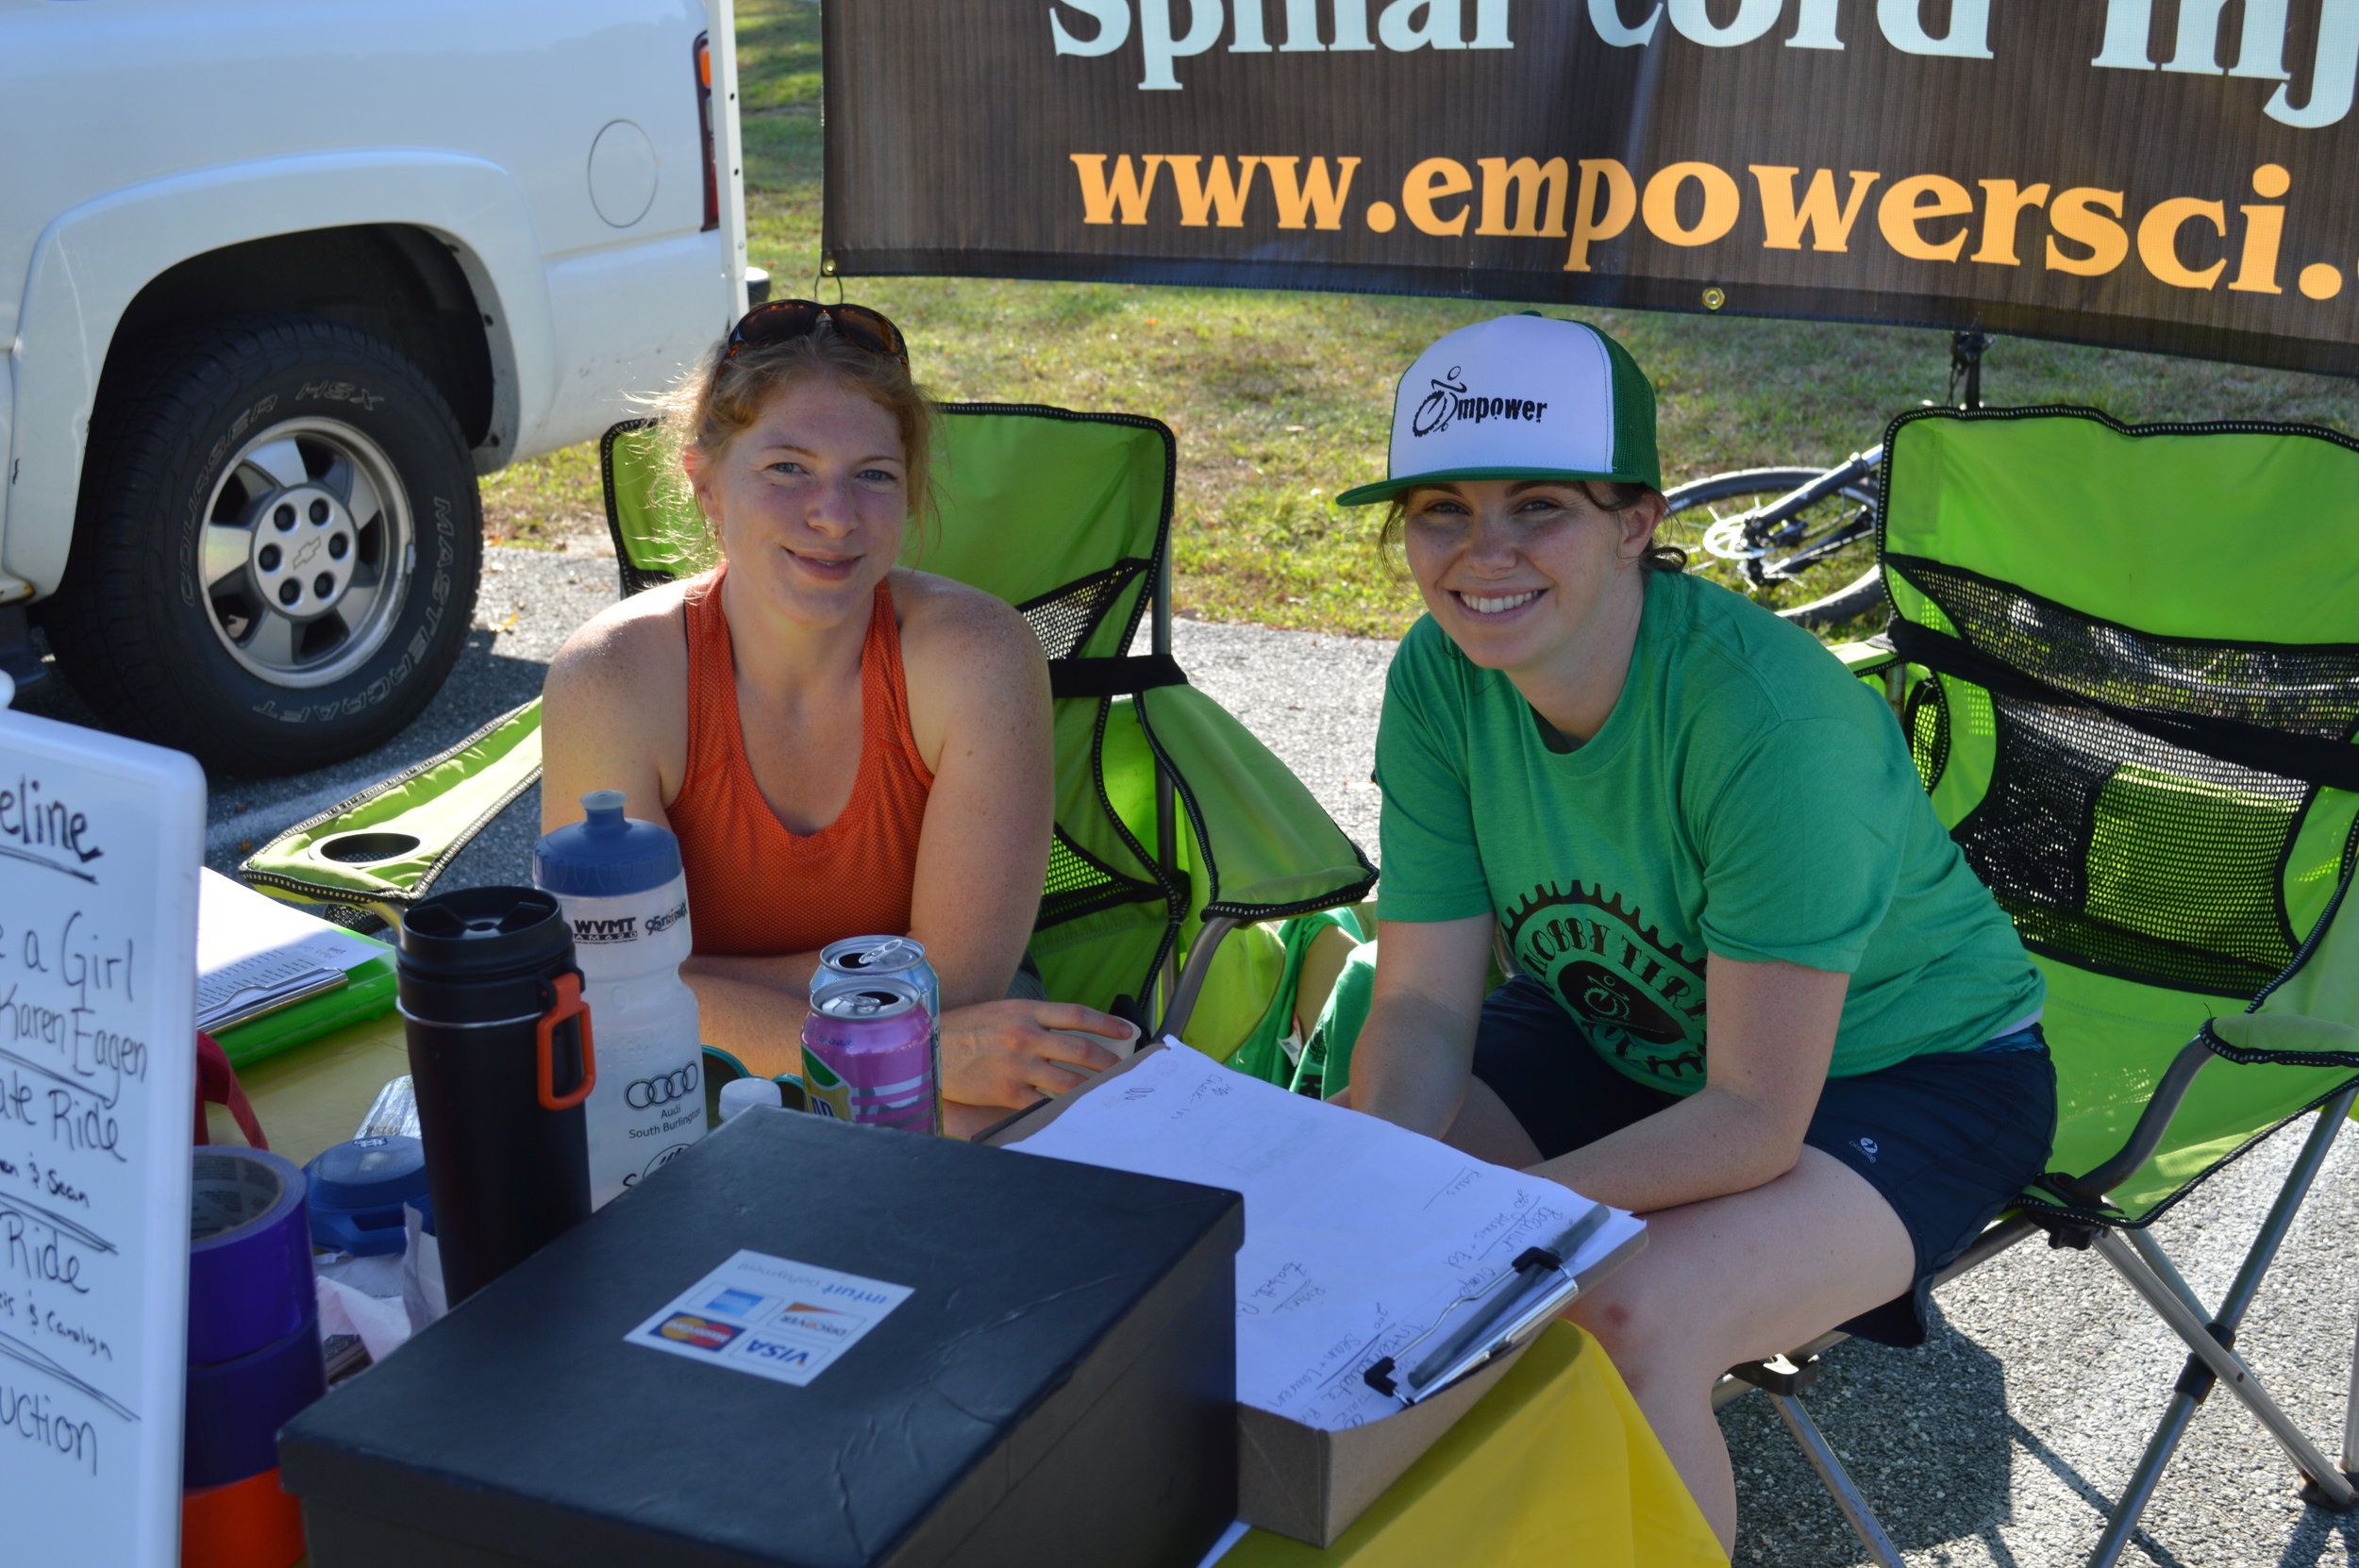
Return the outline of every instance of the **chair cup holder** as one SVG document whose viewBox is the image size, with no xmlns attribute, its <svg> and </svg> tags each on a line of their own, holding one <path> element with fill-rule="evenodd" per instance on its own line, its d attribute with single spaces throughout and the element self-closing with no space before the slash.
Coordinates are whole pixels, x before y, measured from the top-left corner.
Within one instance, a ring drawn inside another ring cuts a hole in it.
<svg viewBox="0 0 2359 1568">
<path fill-rule="evenodd" d="M 383 831 L 364 831 L 339 834 L 321 841 L 313 851 L 322 858 L 345 864 L 371 865 L 400 859 L 416 851 L 423 842 L 417 837 L 407 833 Z"/>
</svg>

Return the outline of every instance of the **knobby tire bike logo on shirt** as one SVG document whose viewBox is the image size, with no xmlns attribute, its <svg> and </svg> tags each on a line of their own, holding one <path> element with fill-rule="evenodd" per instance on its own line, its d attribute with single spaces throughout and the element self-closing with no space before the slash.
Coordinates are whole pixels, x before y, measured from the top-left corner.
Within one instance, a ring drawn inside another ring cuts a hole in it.
<svg viewBox="0 0 2359 1568">
<path fill-rule="evenodd" d="M 1563 892 L 1555 882 L 1534 887 L 1507 916 L 1510 943 L 1523 971 L 1548 986 L 1596 1043 L 1618 1060 L 1665 1085 L 1702 1077 L 1705 1067 L 1704 957 L 1668 940 L 1618 892 L 1575 880 Z"/>
</svg>

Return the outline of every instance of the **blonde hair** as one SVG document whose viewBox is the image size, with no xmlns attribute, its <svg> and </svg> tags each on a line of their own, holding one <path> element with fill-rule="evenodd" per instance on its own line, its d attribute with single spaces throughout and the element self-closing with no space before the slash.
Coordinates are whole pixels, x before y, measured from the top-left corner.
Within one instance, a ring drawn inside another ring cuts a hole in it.
<svg viewBox="0 0 2359 1568">
<path fill-rule="evenodd" d="M 664 468 L 674 492 L 666 498 L 682 516 L 699 515 L 686 474 L 685 455 L 693 448 L 702 457 L 716 456 L 755 423 L 772 399 L 804 378 L 822 377 L 867 398 L 893 418 L 902 442 L 910 520 L 922 525 L 933 513 L 930 461 L 938 414 L 933 402 L 897 359 L 858 347 L 829 330 L 775 343 L 744 347 L 732 356 L 724 338 L 654 403 Z M 704 546 L 709 554 L 712 543 L 708 521 Z"/>
</svg>

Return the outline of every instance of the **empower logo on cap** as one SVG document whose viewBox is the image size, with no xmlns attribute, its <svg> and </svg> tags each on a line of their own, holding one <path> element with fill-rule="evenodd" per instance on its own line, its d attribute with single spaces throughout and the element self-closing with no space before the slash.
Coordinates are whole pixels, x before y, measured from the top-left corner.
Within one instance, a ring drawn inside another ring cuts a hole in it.
<svg viewBox="0 0 2359 1568">
<path fill-rule="evenodd" d="M 1480 323 L 1444 336 L 1422 354 L 1398 383 L 1386 480 L 1343 492 L 1338 503 L 1352 506 L 1385 500 L 1416 484 L 1476 479 L 1594 478 L 1660 485 L 1652 389 L 1629 355 L 1608 336 L 1582 323 L 1517 314 Z"/>
<path fill-rule="evenodd" d="M 1545 414 L 1548 404 L 1522 398 L 1500 398 L 1477 394 L 1469 396 L 1459 367 L 1453 366 L 1447 378 L 1436 378 L 1433 392 L 1419 405 L 1413 419 L 1412 435 L 1421 438 L 1447 430 L 1454 418 L 1464 418 L 1476 422 L 1499 418 L 1539 421 Z"/>
</svg>

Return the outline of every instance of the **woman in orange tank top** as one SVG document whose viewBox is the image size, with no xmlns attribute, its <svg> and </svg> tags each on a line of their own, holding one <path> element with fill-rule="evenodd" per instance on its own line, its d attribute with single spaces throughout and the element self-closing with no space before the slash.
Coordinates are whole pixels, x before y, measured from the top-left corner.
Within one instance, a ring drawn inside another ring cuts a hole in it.
<svg viewBox="0 0 2359 1568">
<path fill-rule="evenodd" d="M 544 830 L 577 819 L 582 792 L 622 788 L 630 815 L 669 825 L 681 840 L 694 950 L 682 974 L 697 994 L 703 1038 L 763 1075 L 799 1070 L 799 1037 L 819 948 L 845 936 L 907 932 L 924 943 L 942 981 L 945 1127 L 962 1136 L 1115 1059 L 1075 1029 L 1118 1041 L 1130 1033 L 1117 1019 L 1074 1005 L 1008 997 L 1041 892 L 1051 831 L 1051 747 L 1046 663 L 1036 639 L 1012 609 L 979 590 L 896 565 L 916 499 L 924 497 L 932 410 L 910 379 L 899 333 L 876 312 L 795 301 L 756 309 L 666 400 L 667 422 L 724 563 L 707 575 L 634 595 L 585 624 L 552 662 L 544 691 Z"/>
</svg>

